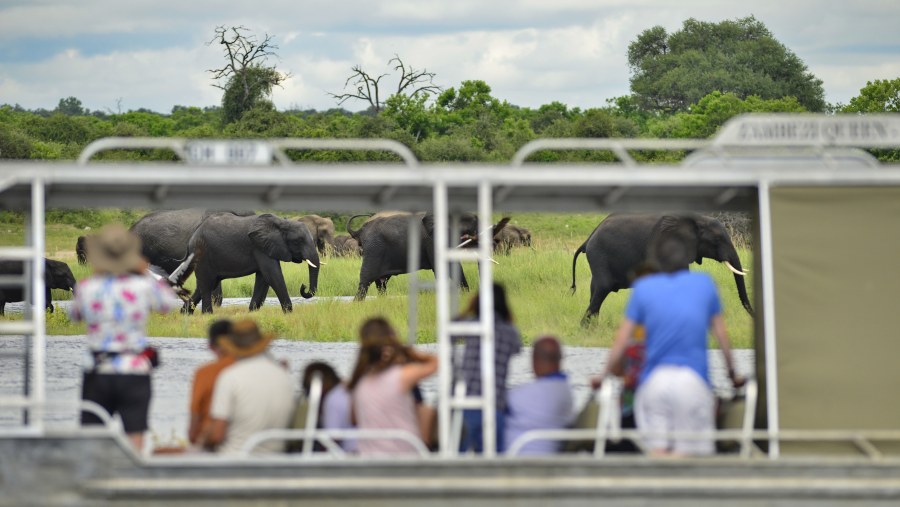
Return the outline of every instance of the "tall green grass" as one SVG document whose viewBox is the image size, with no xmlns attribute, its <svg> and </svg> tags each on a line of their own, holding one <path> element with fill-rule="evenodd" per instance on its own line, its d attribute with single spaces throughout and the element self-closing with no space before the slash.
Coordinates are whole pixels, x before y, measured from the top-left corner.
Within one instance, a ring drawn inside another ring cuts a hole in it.
<svg viewBox="0 0 900 507">
<path fill-rule="evenodd" d="M 580 257 L 576 266 L 577 292 L 570 294 L 573 251 L 581 245 L 603 216 L 592 214 L 548 214 L 529 213 L 512 215 L 514 223 L 531 229 L 534 241 L 533 248 L 516 248 L 509 254 L 495 257 L 500 264 L 493 267 L 494 278 L 506 286 L 515 321 L 527 343 L 545 334 L 554 334 L 571 346 L 608 346 L 621 319 L 629 290 L 611 294 L 604 303 L 600 314 L 589 327 L 581 327 L 580 321 L 589 301 L 590 271 L 585 255 Z M 152 316 L 148 331 L 151 336 L 205 336 L 208 325 L 215 318 L 238 318 L 250 316 L 281 337 L 317 341 L 351 341 L 356 339 L 356 330 L 367 317 L 384 315 L 405 334 L 407 319 L 407 300 L 408 274 L 391 278 L 386 296 L 379 296 L 373 285 L 365 302 L 326 299 L 335 296 L 353 296 L 356 292 L 361 259 L 357 257 L 340 258 L 324 257 L 319 276 L 319 300 L 309 303 L 295 303 L 293 312 L 285 315 L 276 305 L 251 313 L 244 307 L 217 308 L 214 315 L 183 315 L 178 313 Z M 694 269 L 709 273 L 717 283 L 733 345 L 740 348 L 751 347 L 753 342 L 753 321 L 740 304 L 731 273 L 720 263 L 708 261 Z M 67 224 L 52 223 L 47 226 L 46 249 L 48 257 L 68 262 L 77 279 L 89 276 L 90 268 L 76 264 L 74 249 L 77 236 L 89 231 Z M 431 292 L 419 295 L 417 342 L 432 342 L 435 338 L 435 298 Z M 301 284 L 308 284 L 307 264 L 281 264 L 290 294 L 296 299 Z M 82 334 L 83 325 L 69 322 L 62 311 L 48 316 L 48 334 Z M 223 281 L 224 297 L 251 297 L 253 276 Z M 0 244 L 23 244 L 22 224 L 14 220 L 0 223 Z M 466 265 L 464 269 L 472 291 L 459 296 L 464 306 L 478 288 L 478 274 L 475 265 Z M 753 266 L 752 252 L 739 248 L 743 266 Z M 69 293 L 54 290 L 53 299 L 66 299 Z M 417 275 L 426 280 L 433 280 L 432 273 L 423 271 Z M 752 302 L 752 280 L 746 280 Z M 193 288 L 193 278 L 186 285 Z"/>
</svg>

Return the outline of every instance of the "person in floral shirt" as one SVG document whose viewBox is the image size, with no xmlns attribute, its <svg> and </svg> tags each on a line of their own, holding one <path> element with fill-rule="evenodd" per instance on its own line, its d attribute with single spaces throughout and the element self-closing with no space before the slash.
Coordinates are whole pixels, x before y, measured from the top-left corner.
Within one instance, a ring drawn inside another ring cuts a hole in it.
<svg viewBox="0 0 900 507">
<path fill-rule="evenodd" d="M 140 239 L 121 225 L 115 224 L 105 227 L 99 234 L 87 237 L 87 258 L 94 271 L 92 276 L 79 282 L 76 287 L 74 300 L 69 311 L 71 320 L 85 322 L 87 326 L 87 348 L 85 352 L 82 399 L 97 403 L 112 415 L 119 413 L 124 429 L 138 451 L 143 448 L 143 435 L 148 427 L 148 414 L 151 395 L 150 373 L 156 360 L 155 350 L 147 347 L 146 324 L 151 312 L 167 313 L 180 304 L 177 296 L 164 279 L 155 279 L 147 274 L 148 263 L 141 255 Z M 101 420 L 92 413 L 82 412 L 81 424 L 101 424 Z"/>
</svg>

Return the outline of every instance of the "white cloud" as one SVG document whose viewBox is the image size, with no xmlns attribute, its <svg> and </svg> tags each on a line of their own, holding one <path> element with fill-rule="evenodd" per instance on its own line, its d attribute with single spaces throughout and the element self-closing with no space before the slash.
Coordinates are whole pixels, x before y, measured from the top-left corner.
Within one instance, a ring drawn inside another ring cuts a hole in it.
<svg viewBox="0 0 900 507">
<path fill-rule="evenodd" d="M 583 108 L 603 105 L 608 98 L 628 93 L 627 45 L 641 31 L 658 24 L 675 31 L 689 17 L 712 21 L 755 15 L 824 81 L 828 100 L 846 102 L 869 80 L 900 77 L 900 32 L 894 27 L 900 7 L 896 2 L 865 0 L 823 8 L 815 0 L 761 0 L 738 3 L 686 0 L 676 3 L 660 0 L 612 0 L 592 3 L 581 0 L 455 0 L 393 0 L 377 1 L 273 0 L 223 7 L 219 0 L 128 2 L 117 0 L 30 0 L 0 7 L 0 43 L 27 52 L 34 45 L 34 57 L 5 57 L 0 49 L 0 100 L 29 107 L 54 107 L 61 97 L 75 95 L 91 109 L 113 107 L 120 96 L 126 108 L 145 107 L 166 112 L 175 104 L 208 106 L 220 102 L 220 91 L 214 88 L 205 69 L 221 64 L 221 53 L 204 45 L 215 26 L 243 24 L 257 34 L 270 33 L 280 47 L 277 65 L 295 76 L 273 94 L 277 106 L 328 109 L 337 105 L 325 92 L 338 92 L 356 63 L 372 73 L 389 72 L 387 61 L 397 53 L 408 64 L 437 73 L 436 83 L 452 87 L 467 79 L 481 79 L 491 85 L 495 96 L 518 105 L 535 107 L 555 100 Z"/>
</svg>

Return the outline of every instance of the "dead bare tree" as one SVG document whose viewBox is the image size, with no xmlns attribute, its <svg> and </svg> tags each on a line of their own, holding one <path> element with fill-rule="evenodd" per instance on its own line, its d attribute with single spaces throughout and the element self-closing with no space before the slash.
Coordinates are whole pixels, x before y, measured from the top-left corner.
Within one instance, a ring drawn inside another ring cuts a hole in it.
<svg viewBox="0 0 900 507">
<path fill-rule="evenodd" d="M 291 77 L 289 73 L 282 73 L 273 65 L 267 65 L 268 57 L 277 57 L 275 51 L 279 47 L 274 44 L 272 36 L 265 34 L 261 42 L 245 26 L 235 26 L 228 28 L 224 26 L 217 26 L 214 31 L 215 35 L 206 45 L 217 43 L 222 46 L 226 61 L 224 66 L 214 69 L 208 69 L 214 80 L 213 86 L 224 90 L 223 107 L 225 115 L 223 119 L 226 123 L 236 120 L 246 111 L 270 95 L 273 87 L 278 86 Z"/>
<path fill-rule="evenodd" d="M 352 73 L 345 82 L 344 90 L 355 87 L 355 91 L 337 94 L 333 93 L 327 93 L 337 100 L 338 105 L 343 105 L 346 101 L 351 99 L 360 100 L 369 104 L 369 108 L 379 113 L 385 104 L 381 97 L 381 79 L 389 75 L 388 73 L 376 76 L 365 71 L 358 64 L 351 69 Z M 414 97 L 420 94 L 436 94 L 442 90 L 439 86 L 434 84 L 433 80 L 436 74 L 425 69 L 419 70 L 405 64 L 397 54 L 388 61 L 388 65 L 392 65 L 395 72 L 399 71 L 400 75 L 396 90 L 390 95 L 403 94 Z"/>
</svg>

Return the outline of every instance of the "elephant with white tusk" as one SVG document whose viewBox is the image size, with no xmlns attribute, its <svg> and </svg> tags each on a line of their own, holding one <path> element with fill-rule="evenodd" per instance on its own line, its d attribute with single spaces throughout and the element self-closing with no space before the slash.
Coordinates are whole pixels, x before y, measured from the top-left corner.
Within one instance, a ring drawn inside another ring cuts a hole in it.
<svg viewBox="0 0 900 507">
<path fill-rule="evenodd" d="M 630 287 L 631 277 L 636 268 L 647 260 L 647 253 L 652 245 L 672 234 L 678 234 L 688 242 L 692 259 L 700 265 L 705 257 L 722 262 L 733 272 L 738 295 L 746 311 L 752 315 L 753 310 L 748 297 L 744 278 L 747 273 L 742 267 L 736 250 L 724 225 L 716 219 L 691 213 L 676 214 L 611 214 L 597 226 L 586 241 L 575 251 L 572 267 L 572 292 L 576 291 L 575 270 L 577 258 L 582 252 L 586 253 L 591 270 L 591 296 L 589 305 L 582 320 L 584 326 L 599 313 L 601 305 L 609 293 Z"/>
<path fill-rule="evenodd" d="M 212 313 L 212 291 L 221 280 L 256 274 L 249 310 L 257 310 L 263 303 L 269 288 L 273 288 L 284 311 L 289 313 L 292 308 L 280 262 L 308 263 L 310 291 L 303 284 L 299 290 L 304 298 L 311 298 L 316 293 L 320 261 L 315 241 L 306 225 L 296 220 L 288 220 L 269 214 L 240 217 L 229 213 L 219 213 L 208 216 L 194 233 L 188 244 L 188 253 L 183 254 L 184 263 L 193 263 L 203 313 Z"/>
</svg>

